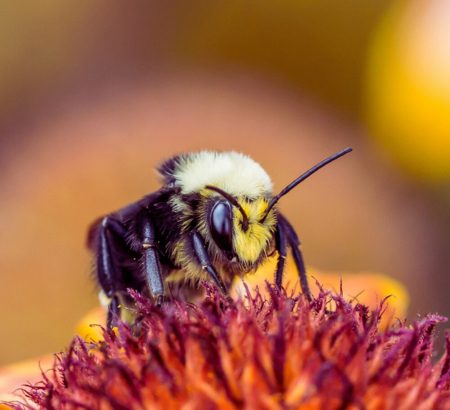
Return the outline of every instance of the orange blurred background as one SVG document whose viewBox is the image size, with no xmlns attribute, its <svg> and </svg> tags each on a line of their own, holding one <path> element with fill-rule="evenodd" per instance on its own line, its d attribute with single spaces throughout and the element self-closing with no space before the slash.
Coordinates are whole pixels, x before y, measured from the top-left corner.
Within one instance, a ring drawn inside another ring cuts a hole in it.
<svg viewBox="0 0 450 410">
<path fill-rule="evenodd" d="M 354 152 L 313 177 L 281 201 L 281 208 L 298 229 L 307 263 L 314 268 L 341 272 L 358 271 L 382 272 L 403 281 L 411 295 L 410 317 L 435 311 L 449 315 L 450 215 L 450 47 L 450 3 L 434 0 L 386 1 L 283 0 L 276 2 L 208 1 L 147 1 L 127 2 L 47 0 L 33 3 L 3 2 L 0 6 L 0 196 L 0 324 L 0 365 L 63 348 L 70 339 L 79 318 L 97 304 L 95 284 L 90 276 L 91 260 L 85 246 L 86 228 L 95 218 L 135 200 L 159 187 L 153 168 L 164 159 L 178 152 L 202 149 L 231 149 L 245 152 L 261 163 L 273 177 L 276 191 L 316 162 L 345 146 L 354 146 Z"/>
</svg>

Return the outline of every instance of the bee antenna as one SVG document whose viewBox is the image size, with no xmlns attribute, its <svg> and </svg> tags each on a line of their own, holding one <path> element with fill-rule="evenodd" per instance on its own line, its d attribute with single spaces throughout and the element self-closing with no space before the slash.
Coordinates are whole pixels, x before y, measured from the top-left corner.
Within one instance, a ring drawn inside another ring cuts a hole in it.
<svg viewBox="0 0 450 410">
<path fill-rule="evenodd" d="M 218 193 L 226 199 L 233 205 L 238 208 L 238 209 L 241 213 L 243 218 L 242 225 L 244 231 L 246 231 L 248 227 L 249 223 L 248 218 L 244 210 L 237 200 L 231 195 L 225 191 L 217 187 L 209 185 L 208 184 L 205 188 L 216 192 Z"/>
<path fill-rule="evenodd" d="M 348 147 L 326 158 L 312 167 L 289 184 L 278 194 L 272 198 L 265 213 L 263 217 L 260 221 L 262 223 L 265 219 L 272 208 L 278 202 L 280 198 L 284 196 L 299 184 L 320 169 L 326 165 L 339 158 L 352 151 L 352 148 Z"/>
</svg>

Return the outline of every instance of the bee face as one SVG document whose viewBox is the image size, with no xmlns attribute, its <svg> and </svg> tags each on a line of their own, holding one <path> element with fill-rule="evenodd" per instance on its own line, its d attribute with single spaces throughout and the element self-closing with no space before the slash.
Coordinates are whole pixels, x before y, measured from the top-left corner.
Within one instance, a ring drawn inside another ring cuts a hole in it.
<svg viewBox="0 0 450 410">
<path fill-rule="evenodd" d="M 238 210 L 234 208 L 234 230 L 233 245 L 236 253 L 240 261 L 247 265 L 251 266 L 257 263 L 266 253 L 274 234 L 276 226 L 276 215 L 274 210 L 270 211 L 266 218 L 262 220 L 268 207 L 269 201 L 264 198 L 259 198 L 254 200 L 240 199 L 239 202 L 248 218 L 248 224 L 247 229 L 243 229 L 243 225 L 242 216 Z"/>
<path fill-rule="evenodd" d="M 263 198 L 254 199 L 242 198 L 235 199 L 235 205 L 231 204 L 228 200 L 219 198 L 215 201 L 209 210 L 208 221 L 209 229 L 212 238 L 216 245 L 224 254 L 228 260 L 240 263 L 241 269 L 246 270 L 250 269 L 256 265 L 265 255 L 274 235 L 276 224 L 276 220 L 275 211 L 273 210 L 264 218 L 269 202 L 267 199 Z"/>
</svg>

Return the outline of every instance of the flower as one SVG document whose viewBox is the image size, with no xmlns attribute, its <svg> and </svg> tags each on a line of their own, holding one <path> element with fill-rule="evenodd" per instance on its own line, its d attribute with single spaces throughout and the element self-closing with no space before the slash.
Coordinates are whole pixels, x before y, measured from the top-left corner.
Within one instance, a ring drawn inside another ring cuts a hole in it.
<svg viewBox="0 0 450 410">
<path fill-rule="evenodd" d="M 15 409 L 42 408 L 71 409 L 140 409 L 144 408 L 185 409 L 291 409 L 342 408 L 394 409 L 402 408 L 438 409 L 449 405 L 450 369 L 450 338 L 447 334 L 447 351 L 437 364 L 432 362 L 434 329 L 444 318 L 437 315 L 429 315 L 411 325 L 398 321 L 382 332 L 379 326 L 386 307 L 386 300 L 373 309 L 354 301 L 348 301 L 342 295 L 323 290 L 309 303 L 302 295 L 296 296 L 267 285 L 264 293 L 247 289 L 245 298 L 233 301 L 222 296 L 211 286 L 205 283 L 206 297 L 198 305 L 175 300 L 159 308 L 146 298 L 131 290 L 141 319 L 134 329 L 123 323 L 114 330 L 103 330 L 104 341 L 88 342 L 79 337 L 75 338 L 67 352 L 56 356 L 52 370 L 43 374 L 40 383 L 25 386 L 22 390 L 25 401 L 8 404 Z"/>
</svg>

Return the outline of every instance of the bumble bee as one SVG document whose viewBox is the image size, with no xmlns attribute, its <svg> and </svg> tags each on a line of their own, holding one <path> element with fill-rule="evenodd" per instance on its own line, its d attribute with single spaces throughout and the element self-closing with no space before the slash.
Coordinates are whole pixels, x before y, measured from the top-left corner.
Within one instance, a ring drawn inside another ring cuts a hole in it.
<svg viewBox="0 0 450 410">
<path fill-rule="evenodd" d="M 126 289 L 131 288 L 152 298 L 157 304 L 161 304 L 167 294 L 177 288 L 187 298 L 193 298 L 200 290 L 199 281 L 211 280 L 226 295 L 235 276 L 255 271 L 269 255 L 277 254 L 277 266 L 274 274 L 276 286 L 281 287 L 287 249 L 291 250 L 299 275 L 302 292 L 311 300 L 311 295 L 297 235 L 291 224 L 277 209 L 276 205 L 280 198 L 322 167 L 351 151 L 348 147 L 320 162 L 294 180 L 276 195 L 272 195 L 272 182 L 265 170 L 256 162 L 247 156 L 236 152 L 217 152 L 205 151 L 177 155 L 164 162 L 158 169 L 164 183 L 160 189 L 121 209 L 98 219 L 89 229 L 88 246 L 95 256 L 95 273 L 108 307 L 107 326 L 112 327 L 119 318 L 124 318 L 124 309 L 133 305 Z"/>
</svg>

